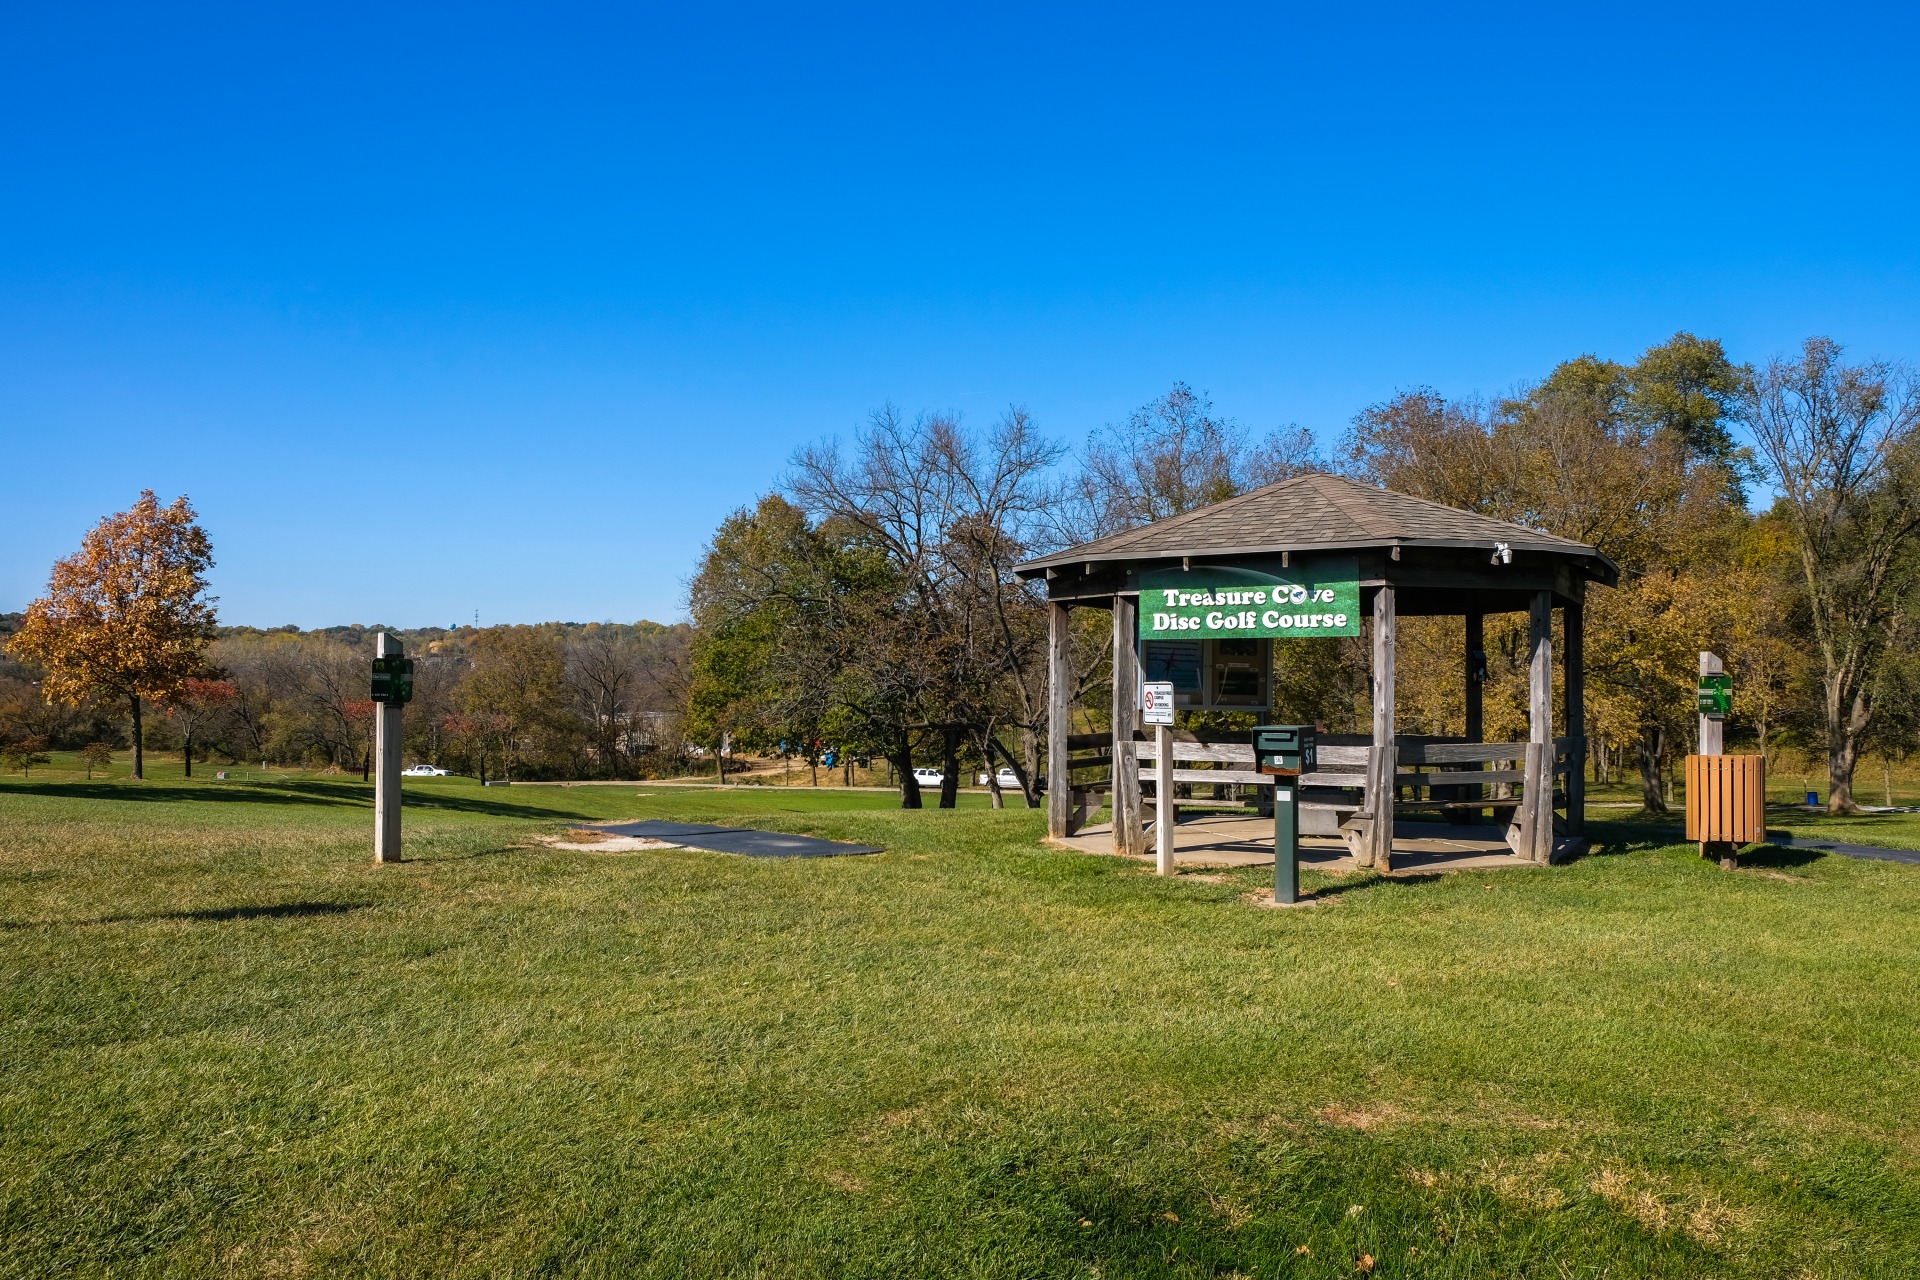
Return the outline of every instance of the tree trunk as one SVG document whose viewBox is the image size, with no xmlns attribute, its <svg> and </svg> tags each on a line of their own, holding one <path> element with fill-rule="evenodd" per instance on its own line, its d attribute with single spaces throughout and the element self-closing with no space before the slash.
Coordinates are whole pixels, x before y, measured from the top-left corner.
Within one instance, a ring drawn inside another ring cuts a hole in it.
<svg viewBox="0 0 1920 1280">
<path fill-rule="evenodd" d="M 1038 789 L 1038 780 L 1041 767 L 1041 743 L 1039 735 L 1029 727 L 1021 730 L 1021 752 L 1024 770 L 1022 774 L 1023 792 L 1028 808 L 1038 808 L 1041 804 Z"/>
<path fill-rule="evenodd" d="M 1869 721 L 1870 713 L 1863 690 L 1853 693 L 1850 708 L 1837 678 L 1832 679 L 1826 691 L 1825 706 L 1828 750 L 1829 790 L 1828 812 L 1832 814 L 1859 812 L 1859 807 L 1853 797 L 1853 777 L 1858 761 L 1858 742 Z"/>
<path fill-rule="evenodd" d="M 1643 811 L 1662 815 L 1668 812 L 1664 794 L 1662 762 L 1665 745 L 1665 732 L 1658 725 L 1648 725 L 1643 730 L 1643 736 L 1635 748 L 1640 769 L 1643 795 Z"/>
<path fill-rule="evenodd" d="M 362 779 L 363 783 L 370 780 L 371 744 L 363 752 Z M 376 709 L 375 715 L 380 714 L 380 709 Z"/>
<path fill-rule="evenodd" d="M 903 809 L 917 810 L 923 807 L 919 785 L 914 775 L 909 737 L 905 730 L 901 730 L 898 735 L 895 750 L 889 754 L 889 761 L 898 777 L 901 790 L 901 805 Z"/>
<path fill-rule="evenodd" d="M 976 746 L 980 750 L 984 765 L 990 797 L 991 807 L 996 810 L 1005 808 L 1004 799 L 998 779 L 998 772 L 994 760 L 992 740 L 990 734 L 976 734 Z"/>
<path fill-rule="evenodd" d="M 1890 754 L 1883 750 L 1883 780 L 1885 796 L 1885 805 L 1889 808 L 1894 807 L 1894 796 L 1892 779 Z"/>
<path fill-rule="evenodd" d="M 189 731 L 184 737 L 183 765 L 184 769 L 183 777 L 190 779 L 192 775 L 192 735 Z"/>
<path fill-rule="evenodd" d="M 1000 754 L 1019 782 L 1027 808 L 1041 808 L 1038 786 L 1038 777 L 1031 762 L 1017 761 L 1003 743 L 989 739 L 990 743 Z M 1031 742 L 1023 744 L 1023 754 L 1027 754 L 1032 747 Z M 989 757 L 989 769 L 993 767 Z"/>
<path fill-rule="evenodd" d="M 143 709 L 140 697 L 135 694 L 130 696 L 133 734 L 133 744 L 134 754 L 132 776 L 136 779 L 144 779 L 142 735 L 143 731 Z"/>
<path fill-rule="evenodd" d="M 960 735 L 958 729 L 942 729 L 943 772 L 938 807 L 942 809 L 952 809 L 957 807 L 958 774 L 958 746 Z"/>
</svg>

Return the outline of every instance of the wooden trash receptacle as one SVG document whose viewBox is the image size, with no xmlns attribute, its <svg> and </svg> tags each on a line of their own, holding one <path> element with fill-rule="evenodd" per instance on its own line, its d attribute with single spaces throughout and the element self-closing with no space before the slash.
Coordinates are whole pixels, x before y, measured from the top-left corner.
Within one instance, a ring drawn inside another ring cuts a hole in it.
<svg viewBox="0 0 1920 1280">
<path fill-rule="evenodd" d="M 1686 762 L 1685 838 L 1700 843 L 1704 856 L 1712 845 L 1725 846 L 1720 853 L 1723 863 L 1732 861 L 1733 847 L 1765 841 L 1765 758 L 1757 755 L 1688 755 Z"/>
</svg>

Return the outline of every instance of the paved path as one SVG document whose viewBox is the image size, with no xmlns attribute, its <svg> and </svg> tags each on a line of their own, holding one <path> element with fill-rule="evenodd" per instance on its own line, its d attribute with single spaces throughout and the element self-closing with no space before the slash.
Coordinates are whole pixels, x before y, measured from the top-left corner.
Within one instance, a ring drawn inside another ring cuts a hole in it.
<svg viewBox="0 0 1920 1280">
<path fill-rule="evenodd" d="M 1887 861 L 1920 866 L 1920 851 L 1887 848 L 1836 841 L 1821 837 L 1798 837 L 1790 833 L 1769 834 L 1766 844 L 1787 848 L 1819 850 L 1856 858 Z"/>
</svg>

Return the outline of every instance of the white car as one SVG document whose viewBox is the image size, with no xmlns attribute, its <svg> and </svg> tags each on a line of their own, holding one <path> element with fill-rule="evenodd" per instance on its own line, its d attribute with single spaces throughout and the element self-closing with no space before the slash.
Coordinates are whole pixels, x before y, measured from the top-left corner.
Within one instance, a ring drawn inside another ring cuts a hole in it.
<svg viewBox="0 0 1920 1280">
<path fill-rule="evenodd" d="M 1002 790 L 1018 790 L 1021 784 L 1015 772 L 1009 767 L 1002 767 L 997 772 L 994 779 Z M 979 786 L 987 786 L 989 782 L 989 775 L 983 772 L 977 775 Z"/>
<path fill-rule="evenodd" d="M 944 773 L 941 769 L 929 767 L 920 767 L 913 770 L 913 775 L 918 785 L 922 787 L 940 787 L 944 781 Z"/>
<path fill-rule="evenodd" d="M 411 777 L 435 777 L 450 776 L 450 770 L 423 763 L 408 768 L 402 771 L 402 776 Z"/>
</svg>

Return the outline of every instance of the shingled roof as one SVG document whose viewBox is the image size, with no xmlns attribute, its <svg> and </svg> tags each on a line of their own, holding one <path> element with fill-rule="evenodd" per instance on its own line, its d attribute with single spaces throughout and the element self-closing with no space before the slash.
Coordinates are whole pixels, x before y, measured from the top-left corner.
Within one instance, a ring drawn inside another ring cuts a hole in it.
<svg viewBox="0 0 1920 1280">
<path fill-rule="evenodd" d="M 1535 551 L 1592 561 L 1593 576 L 1611 578 L 1618 570 L 1596 548 L 1579 542 L 1329 474 L 1310 474 L 1283 481 L 1197 510 L 1031 560 L 1015 567 L 1022 577 L 1036 577 L 1050 567 L 1073 563 L 1127 561 L 1184 556 L 1211 556 L 1403 546 L 1488 548 L 1503 542 L 1516 551 Z"/>
</svg>

